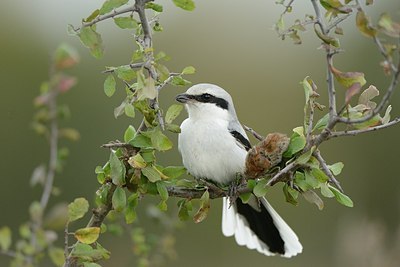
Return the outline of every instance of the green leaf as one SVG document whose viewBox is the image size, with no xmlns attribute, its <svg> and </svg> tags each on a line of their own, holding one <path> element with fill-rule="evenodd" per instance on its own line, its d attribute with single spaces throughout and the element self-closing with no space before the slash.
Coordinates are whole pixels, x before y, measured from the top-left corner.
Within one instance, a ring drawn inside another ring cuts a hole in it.
<svg viewBox="0 0 400 267">
<path fill-rule="evenodd" d="M 160 181 L 159 180 L 156 184 L 157 188 L 157 190 L 162 200 L 164 201 L 168 200 L 169 195 L 168 192 L 167 188 L 164 182 Z"/>
<path fill-rule="evenodd" d="M 133 168 L 140 169 L 141 169 L 147 166 L 146 162 L 141 155 L 139 153 L 134 156 L 129 158 L 128 162 Z"/>
<path fill-rule="evenodd" d="M 320 197 L 313 191 L 312 190 L 308 190 L 304 192 L 302 192 L 302 196 L 309 202 L 314 204 L 319 208 L 317 209 L 322 210 L 324 207 L 324 203 Z"/>
<path fill-rule="evenodd" d="M 253 193 L 247 192 L 249 193 L 243 193 L 239 196 L 241 200 L 244 204 L 248 203 L 251 198 L 252 194 Z"/>
<path fill-rule="evenodd" d="M 335 196 L 336 200 L 341 204 L 348 207 L 353 207 L 354 205 L 352 200 L 346 195 L 340 192 L 339 190 L 332 186 L 328 185 L 330 190 L 332 191 Z"/>
<path fill-rule="evenodd" d="M 188 220 L 190 216 L 189 217 L 189 212 L 192 211 L 192 205 L 191 201 L 186 199 L 181 199 L 183 200 L 179 200 L 177 203 L 179 209 L 178 214 L 179 219 L 183 221 L 184 221 Z"/>
<path fill-rule="evenodd" d="M 3 251 L 7 251 L 10 247 L 12 242 L 11 235 L 11 231 L 9 227 L 5 226 L 1 228 L 0 229 L 0 249 Z"/>
<path fill-rule="evenodd" d="M 75 231 L 74 235 L 77 240 L 82 243 L 87 244 L 91 244 L 97 241 L 98 238 L 100 233 L 100 227 L 88 227 L 84 228 L 81 228 Z"/>
<path fill-rule="evenodd" d="M 116 212 L 122 212 L 126 205 L 126 194 L 124 189 L 120 187 L 117 187 L 113 194 L 112 199 L 112 203 L 114 210 L 118 211 Z"/>
<path fill-rule="evenodd" d="M 130 0 L 106 0 L 103 4 L 101 8 L 100 9 L 100 15 L 106 14 L 110 12 L 116 8 L 117 8 L 127 3 Z"/>
<path fill-rule="evenodd" d="M 306 139 L 304 135 L 293 134 L 290 140 L 290 141 L 289 145 L 287 149 L 284 153 L 283 155 L 285 158 L 289 158 L 300 151 L 305 147 L 306 143 Z M 301 128 L 303 128 L 302 126 Z"/>
<path fill-rule="evenodd" d="M 181 112 L 183 108 L 183 106 L 179 104 L 172 104 L 168 109 L 165 116 L 165 121 L 167 124 L 171 124 L 179 115 Z"/>
<path fill-rule="evenodd" d="M 331 198 L 335 196 L 331 190 L 330 191 L 329 187 L 327 183 L 321 183 L 320 187 L 321 193 L 324 197 Z"/>
<path fill-rule="evenodd" d="M 125 166 L 118 158 L 114 152 L 112 152 L 110 153 L 110 157 L 109 159 L 111 171 L 110 176 L 111 174 L 112 182 L 116 185 L 121 186 L 125 184 L 125 178 L 126 170 Z"/>
<path fill-rule="evenodd" d="M 76 198 L 73 202 L 68 205 L 68 216 L 69 222 L 71 222 L 81 218 L 88 212 L 89 206 L 89 205 L 88 201 L 84 198 Z"/>
<path fill-rule="evenodd" d="M 191 82 L 184 79 L 180 76 L 173 76 L 171 80 L 171 84 L 175 86 L 183 86 L 190 85 L 191 83 Z"/>
<path fill-rule="evenodd" d="M 70 128 L 62 128 L 60 129 L 59 130 L 59 136 L 60 138 L 64 138 L 71 141 L 78 141 L 80 138 L 80 134 L 76 129 Z"/>
<path fill-rule="evenodd" d="M 283 191 L 287 202 L 293 205 L 297 205 L 298 203 L 297 199 L 298 197 L 298 193 L 300 193 L 291 187 L 286 183 L 285 184 L 283 187 Z"/>
<path fill-rule="evenodd" d="M 309 161 L 316 147 L 314 145 L 312 148 L 305 153 L 301 155 L 297 158 L 295 162 L 300 165 L 304 165 L 305 164 Z"/>
<path fill-rule="evenodd" d="M 193 66 L 187 66 L 189 67 L 185 67 L 181 73 L 181 74 L 186 75 L 190 74 L 194 74 L 196 70 L 195 69 Z"/>
<path fill-rule="evenodd" d="M 105 80 L 104 85 L 104 91 L 107 96 L 110 97 L 115 93 L 116 89 L 116 82 L 114 76 L 110 74 L 110 76 L 109 74 Z"/>
<path fill-rule="evenodd" d="M 155 11 L 160 13 L 163 12 L 163 6 L 161 5 L 150 2 L 148 3 L 146 3 L 145 8 L 147 9 L 151 9 Z"/>
<path fill-rule="evenodd" d="M 83 45 L 89 49 L 92 55 L 96 58 L 101 58 L 103 55 L 104 49 L 102 45 L 102 39 L 100 35 L 95 31 L 93 27 L 83 27 L 78 34 L 79 37 Z"/>
<path fill-rule="evenodd" d="M 365 122 L 353 124 L 354 128 L 359 129 L 364 129 L 375 126 L 379 125 L 381 122 L 381 118 L 379 114 L 369 120 Z"/>
<path fill-rule="evenodd" d="M 135 128 L 131 125 L 129 125 L 124 134 L 124 141 L 127 143 L 133 139 L 136 133 L 136 132 Z"/>
<path fill-rule="evenodd" d="M 275 24 L 275 28 L 277 32 L 278 30 L 278 33 L 283 31 L 285 28 L 285 23 L 282 15 L 281 15 L 278 20 Z"/>
<path fill-rule="evenodd" d="M 94 10 L 86 19 L 82 20 L 87 23 L 92 21 L 99 15 L 100 11 L 101 10 L 98 9 Z"/>
<path fill-rule="evenodd" d="M 391 109 L 392 111 L 392 107 L 393 106 L 389 105 L 386 110 L 385 113 L 384 117 L 381 119 L 381 123 L 384 124 L 386 124 L 390 122 L 391 114 L 390 116 Z"/>
<path fill-rule="evenodd" d="M 314 30 L 316 34 L 323 42 L 337 48 L 341 47 L 340 46 L 340 44 L 339 39 L 328 35 L 323 34 L 320 30 L 318 30 L 316 26 L 314 26 Z"/>
<path fill-rule="evenodd" d="M 173 124 L 166 124 L 166 130 L 167 130 L 173 133 L 180 133 L 181 131 L 181 129 L 179 125 Z"/>
<path fill-rule="evenodd" d="M 377 32 L 375 28 L 370 25 L 370 20 L 362 10 L 360 10 L 357 12 L 356 19 L 356 24 L 358 28 L 363 35 L 367 37 L 372 37 L 376 36 Z"/>
<path fill-rule="evenodd" d="M 342 72 L 339 70 L 333 67 L 331 67 L 331 69 L 334 75 L 337 80 L 343 87 L 348 88 L 352 87 L 354 84 L 359 83 L 361 87 L 365 85 L 366 81 L 364 77 L 364 73 L 358 72 Z"/>
<path fill-rule="evenodd" d="M 329 178 L 323 171 L 318 168 L 312 168 L 311 173 L 319 182 L 324 183 L 328 181 L 329 179 Z"/>
<path fill-rule="evenodd" d="M 309 76 L 306 76 L 301 83 L 303 86 L 305 94 L 305 101 L 307 105 L 309 102 L 310 97 L 313 96 L 313 92 L 312 85 L 313 81 L 311 80 Z"/>
<path fill-rule="evenodd" d="M 55 265 L 60 267 L 63 266 L 64 262 L 65 262 L 64 251 L 63 249 L 51 246 L 50 248 L 49 246 L 48 253 L 51 260 L 54 264 Z"/>
<path fill-rule="evenodd" d="M 151 137 L 151 142 L 153 147 L 159 151 L 165 151 L 171 149 L 173 145 L 171 140 L 166 136 L 157 128 L 152 132 Z"/>
<path fill-rule="evenodd" d="M 136 72 L 128 65 L 122 65 L 124 66 L 120 66 L 115 69 L 115 71 L 118 77 L 119 78 L 126 81 L 131 81 L 136 78 Z"/>
<path fill-rule="evenodd" d="M 330 170 L 335 176 L 340 174 L 344 166 L 345 165 L 341 162 L 338 162 L 332 165 L 328 165 L 328 167 Z"/>
<path fill-rule="evenodd" d="M 258 197 L 264 197 L 266 194 L 268 190 L 267 183 L 268 181 L 265 179 L 260 179 L 257 183 L 253 190 L 253 193 Z"/>
<path fill-rule="evenodd" d="M 156 62 L 155 67 L 156 68 L 158 75 L 159 73 L 159 78 L 161 82 L 163 82 L 169 78 L 170 74 L 170 73 L 167 67 L 164 65 L 157 63 Z M 157 60 L 156 58 L 155 60 Z"/>
<path fill-rule="evenodd" d="M 188 11 L 193 11 L 195 8 L 195 3 L 191 0 L 173 0 L 173 2 L 176 6 Z"/>
<path fill-rule="evenodd" d="M 71 253 L 72 257 L 80 259 L 82 261 L 91 261 L 89 262 L 98 261 L 104 259 L 108 259 L 110 256 L 110 252 L 101 247 L 98 243 L 96 248 L 94 248 L 90 245 L 81 243 L 77 243 L 73 249 Z"/>
<path fill-rule="evenodd" d="M 312 174 L 310 170 L 305 170 L 304 174 L 305 176 L 305 181 L 309 186 L 310 184 L 311 188 L 316 188 L 318 187 L 320 183 L 319 182 Z"/>
<path fill-rule="evenodd" d="M 124 109 L 126 116 L 131 117 L 129 118 L 134 118 L 135 116 L 135 109 L 133 105 L 129 103 L 127 103 L 124 108 Z"/>
<path fill-rule="evenodd" d="M 329 113 L 328 113 L 325 115 L 319 120 L 318 121 L 315 125 L 313 129 L 313 131 L 318 130 L 322 130 L 327 126 L 329 119 Z"/>
<path fill-rule="evenodd" d="M 182 166 L 168 166 L 162 170 L 162 173 L 168 177 L 170 179 L 175 179 L 186 173 L 186 168 Z"/>
<path fill-rule="evenodd" d="M 199 223 L 203 221 L 207 217 L 209 209 L 210 209 L 210 205 L 209 192 L 206 190 L 200 199 L 200 207 L 196 214 L 193 217 L 193 219 L 195 223 Z"/>
<path fill-rule="evenodd" d="M 380 17 L 378 23 L 379 28 L 382 29 L 385 34 L 391 37 L 398 38 L 400 37 L 400 24 L 398 23 L 393 22 L 392 19 L 389 14 L 385 13 L 383 13 Z"/>
<path fill-rule="evenodd" d="M 154 162 L 155 160 L 155 153 L 154 149 L 150 149 L 146 150 L 145 149 L 141 149 L 141 155 L 143 158 L 145 162 L 150 163 Z"/>
<path fill-rule="evenodd" d="M 136 208 L 138 204 L 138 196 L 140 196 L 136 193 L 129 196 L 127 202 L 127 207 L 125 211 L 125 220 L 127 224 L 133 223 L 136 219 L 137 215 L 136 212 Z"/>
<path fill-rule="evenodd" d="M 134 147 L 141 148 L 152 147 L 152 142 L 150 138 L 141 134 L 136 134 L 134 138 L 130 141 L 129 140 L 129 144 L 133 145 Z"/>
<path fill-rule="evenodd" d="M 295 177 L 294 181 L 297 186 L 304 192 L 312 188 L 312 186 L 307 183 L 305 179 L 305 174 L 303 172 L 297 171 L 296 170 Z"/>
<path fill-rule="evenodd" d="M 139 85 L 139 76 L 141 80 L 143 78 L 142 75 L 138 75 L 138 98 L 139 100 L 148 99 L 154 99 L 157 97 L 158 93 L 157 88 L 156 90 L 155 85 L 154 78 L 153 80 L 150 76 L 145 79 L 142 81 L 140 81 L 140 83 L 143 83 L 143 85 Z"/>
<path fill-rule="evenodd" d="M 130 17 L 120 17 L 114 18 L 114 21 L 117 26 L 122 29 L 133 29 L 138 27 L 138 23 L 137 22 L 133 17 L 129 16 Z"/>
<path fill-rule="evenodd" d="M 147 177 L 150 182 L 154 183 L 161 180 L 161 176 L 160 173 L 151 166 L 147 166 L 141 170 L 143 175 Z"/>
<path fill-rule="evenodd" d="M 161 200 L 157 206 L 157 208 L 161 211 L 167 211 L 168 207 L 166 201 L 162 200 L 162 202 Z"/>
<path fill-rule="evenodd" d="M 83 267 L 102 267 L 102 266 L 96 263 L 92 262 L 83 262 Z"/>
<path fill-rule="evenodd" d="M 119 106 L 114 109 L 114 116 L 116 119 L 120 116 L 125 112 L 125 105 L 129 104 L 128 103 L 127 99 L 125 99 Z"/>
</svg>

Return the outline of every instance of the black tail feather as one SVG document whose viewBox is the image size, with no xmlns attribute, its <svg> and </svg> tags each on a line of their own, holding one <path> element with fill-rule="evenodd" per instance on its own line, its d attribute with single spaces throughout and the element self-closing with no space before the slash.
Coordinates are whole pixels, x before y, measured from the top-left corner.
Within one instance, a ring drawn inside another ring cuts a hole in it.
<svg viewBox="0 0 400 267">
<path fill-rule="evenodd" d="M 260 210 L 256 210 L 248 204 L 245 204 L 239 199 L 236 200 L 237 212 L 240 214 L 246 219 L 248 224 L 250 228 L 259 239 L 266 244 L 271 252 L 281 254 L 285 254 L 285 244 L 270 214 L 266 208 L 261 203 Z"/>
</svg>

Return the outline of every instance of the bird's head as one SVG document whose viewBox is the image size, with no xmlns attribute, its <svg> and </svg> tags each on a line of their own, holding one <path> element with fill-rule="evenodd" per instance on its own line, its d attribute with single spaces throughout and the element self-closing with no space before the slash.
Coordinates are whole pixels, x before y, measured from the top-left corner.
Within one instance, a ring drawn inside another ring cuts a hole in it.
<svg viewBox="0 0 400 267">
<path fill-rule="evenodd" d="M 203 83 L 199 84 L 190 87 L 185 93 L 177 95 L 176 100 L 184 104 L 188 112 L 190 118 L 198 119 L 201 118 L 214 118 L 221 119 L 232 120 L 236 119 L 236 115 L 231 96 L 223 89 L 216 85 Z"/>
</svg>

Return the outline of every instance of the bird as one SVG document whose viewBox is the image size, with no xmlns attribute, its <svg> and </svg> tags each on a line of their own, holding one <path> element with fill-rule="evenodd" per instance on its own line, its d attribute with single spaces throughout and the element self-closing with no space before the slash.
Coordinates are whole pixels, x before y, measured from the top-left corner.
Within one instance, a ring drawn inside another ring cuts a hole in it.
<svg viewBox="0 0 400 267">
<path fill-rule="evenodd" d="M 245 171 L 245 163 L 247 152 L 252 148 L 245 131 L 237 117 L 232 99 L 229 93 L 217 85 L 206 83 L 201 83 L 191 86 L 186 92 L 176 96 L 177 101 L 184 104 L 188 117 L 180 124 L 181 131 L 178 136 L 178 149 L 182 158 L 183 165 L 192 176 L 221 185 L 228 185 L 233 183 L 239 175 L 243 175 Z M 278 255 L 289 258 L 302 252 L 303 248 L 297 236 L 294 232 L 278 214 L 264 197 L 258 198 L 254 194 L 246 204 L 238 197 L 232 204 L 227 196 L 223 198 L 222 225 L 222 232 L 225 237 L 234 236 L 237 244 L 255 250 L 267 256 Z"/>
</svg>

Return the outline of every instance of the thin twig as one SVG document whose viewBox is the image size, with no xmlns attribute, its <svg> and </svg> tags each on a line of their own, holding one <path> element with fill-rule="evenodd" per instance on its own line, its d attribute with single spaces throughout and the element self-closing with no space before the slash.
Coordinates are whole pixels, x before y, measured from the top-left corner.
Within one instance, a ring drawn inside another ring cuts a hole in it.
<svg viewBox="0 0 400 267">
<path fill-rule="evenodd" d="M 325 35 L 327 34 L 327 30 L 322 20 L 322 17 L 318 2 L 316 1 L 318 0 L 311 0 L 311 2 L 313 6 L 316 16 L 317 21 L 316 24 L 319 25 L 320 28 L 323 34 Z"/>
<path fill-rule="evenodd" d="M 65 266 L 69 266 L 69 264 L 70 258 L 68 257 L 69 253 L 69 240 L 68 235 L 69 237 L 68 228 L 69 223 L 67 222 L 64 229 L 64 252 L 65 262 Z"/>
<path fill-rule="evenodd" d="M 138 63 L 133 63 L 125 65 L 119 66 L 121 67 L 125 67 L 129 66 L 131 69 L 135 69 L 140 68 L 150 63 L 144 62 L 140 62 Z M 111 73 L 115 72 L 117 68 L 113 67 L 108 69 L 107 69 L 101 72 L 104 73 Z"/>
<path fill-rule="evenodd" d="M 41 197 L 40 204 L 43 211 L 46 208 L 52 191 L 53 187 L 54 178 L 57 166 L 58 140 L 58 133 L 57 110 L 57 103 L 56 99 L 58 94 L 56 89 L 52 89 L 51 96 L 49 99 L 49 103 L 48 103 L 50 115 L 50 154 L 49 165 L 43 192 Z"/>
<path fill-rule="evenodd" d="M 264 140 L 266 138 L 264 137 L 256 132 L 256 131 L 249 127 L 245 125 L 242 125 L 245 130 L 251 133 L 254 137 L 260 141 Z"/>
<path fill-rule="evenodd" d="M 344 192 L 340 184 L 333 175 L 331 171 L 329 169 L 327 165 L 325 160 L 322 157 L 319 150 L 318 149 L 314 151 L 313 154 L 319 162 L 321 166 L 323 171 L 329 178 L 329 182 L 335 185 L 337 189 L 339 189 L 342 193 Z"/>
<path fill-rule="evenodd" d="M 121 148 L 134 149 L 134 146 L 130 145 L 132 144 L 116 141 L 115 142 L 111 142 L 106 144 L 101 145 L 102 148 L 107 148 L 111 149 L 116 148 Z"/>
<path fill-rule="evenodd" d="M 387 128 L 396 124 L 400 122 L 400 117 L 398 117 L 393 120 L 385 124 L 368 128 L 366 129 L 342 131 L 335 132 L 331 132 L 331 133 L 328 138 L 329 139 L 337 137 L 346 136 L 354 136 L 360 134 L 374 131 L 382 129 Z"/>
<path fill-rule="evenodd" d="M 129 6 L 119 10 L 112 10 L 114 11 L 108 14 L 102 15 L 101 15 L 89 22 L 84 22 L 82 23 L 82 27 L 89 27 L 101 21 L 120 15 L 127 13 L 133 12 L 137 11 L 137 8 L 134 4 L 133 6 Z M 79 30 L 78 28 L 77 30 Z"/>
<path fill-rule="evenodd" d="M 196 199 L 201 198 L 205 190 L 208 190 L 210 198 L 213 199 L 218 198 L 225 197 L 229 196 L 229 190 L 224 190 L 220 188 L 217 189 L 208 187 L 207 189 L 192 189 L 174 186 L 167 187 L 167 188 L 169 195 L 169 196 L 190 199 Z M 248 188 L 246 184 L 245 184 L 237 186 L 237 191 L 236 191 L 239 195 L 245 193 L 251 192 L 252 190 Z"/>
<path fill-rule="evenodd" d="M 267 182 L 266 186 L 272 186 L 276 183 L 280 181 L 282 178 L 283 177 L 290 173 L 298 166 L 296 162 L 294 160 L 293 162 L 289 164 L 284 168 L 281 170 L 276 174 Z"/>
<path fill-rule="evenodd" d="M 326 30 L 328 34 L 333 28 L 334 28 L 339 25 L 339 24 L 345 20 L 350 16 L 353 14 L 350 12 L 342 16 L 337 18 L 336 20 L 326 27 Z"/>
</svg>

